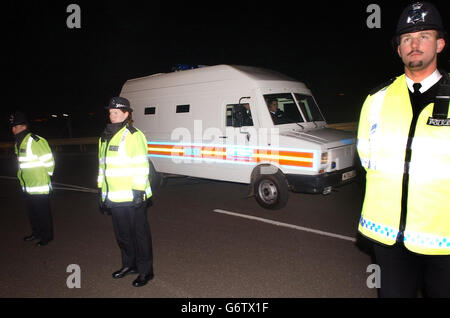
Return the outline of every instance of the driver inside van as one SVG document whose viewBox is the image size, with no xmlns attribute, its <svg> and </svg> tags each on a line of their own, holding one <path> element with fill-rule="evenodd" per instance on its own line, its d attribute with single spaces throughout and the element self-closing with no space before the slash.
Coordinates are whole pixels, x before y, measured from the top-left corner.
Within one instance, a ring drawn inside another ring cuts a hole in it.
<svg viewBox="0 0 450 318">
<path fill-rule="evenodd" d="M 285 113 L 281 110 L 278 107 L 278 101 L 275 99 L 269 99 L 267 102 L 269 111 L 275 125 L 280 124 L 282 124 L 288 122 L 288 121 L 285 117 Z"/>
<path fill-rule="evenodd" d="M 245 111 L 243 118 L 243 126 L 253 126 L 253 120 L 251 114 L 250 107 L 249 103 L 247 103 L 243 104 Z"/>
</svg>

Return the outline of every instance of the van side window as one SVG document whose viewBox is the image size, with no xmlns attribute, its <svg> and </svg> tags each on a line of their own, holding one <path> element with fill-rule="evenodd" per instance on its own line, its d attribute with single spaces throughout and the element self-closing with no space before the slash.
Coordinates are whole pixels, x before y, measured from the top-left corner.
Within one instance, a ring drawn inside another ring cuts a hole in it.
<svg viewBox="0 0 450 318">
<path fill-rule="evenodd" d="M 254 126 L 253 122 L 251 114 L 250 106 L 247 102 L 246 104 L 228 104 L 226 107 L 226 127 Z M 243 111 L 236 112 L 237 107 L 241 109 Z M 238 124 L 242 122 L 242 125 Z M 233 111 L 234 108 L 234 113 Z"/>
<path fill-rule="evenodd" d="M 227 127 L 231 127 L 233 126 L 232 123 L 232 111 L 233 105 L 227 105 L 226 108 L 226 125 Z"/>
<path fill-rule="evenodd" d="M 156 110 L 156 107 L 146 107 L 145 110 L 145 115 L 151 115 L 155 114 Z"/>
<path fill-rule="evenodd" d="M 185 113 L 189 112 L 190 108 L 190 105 L 188 104 L 184 105 L 177 105 L 176 109 L 176 113 Z"/>
</svg>

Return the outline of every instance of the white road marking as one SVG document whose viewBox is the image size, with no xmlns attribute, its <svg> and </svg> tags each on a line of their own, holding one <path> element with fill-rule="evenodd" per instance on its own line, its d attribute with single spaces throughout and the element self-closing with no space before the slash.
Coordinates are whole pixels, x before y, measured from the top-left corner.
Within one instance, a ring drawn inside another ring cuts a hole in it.
<svg viewBox="0 0 450 318">
<path fill-rule="evenodd" d="M 4 176 L 0 176 L 0 179 L 15 180 L 18 178 L 16 177 Z"/>
<path fill-rule="evenodd" d="M 64 190 L 81 192 L 98 193 L 97 189 L 88 188 L 75 185 L 74 185 L 59 183 L 52 182 L 52 188 L 55 190 Z M 0 176 L 0 179 L 15 180 L 19 179 L 16 177 L 5 176 Z"/>
<path fill-rule="evenodd" d="M 85 190 L 95 190 L 97 193 L 97 190 L 93 189 L 80 186 L 67 184 L 59 183 L 52 182 L 52 185 L 55 185 L 60 186 L 73 188 Z"/>
<path fill-rule="evenodd" d="M 302 231 L 313 233 L 325 236 L 336 238 L 353 242 L 356 242 L 356 239 L 351 237 L 323 231 L 309 228 L 290 224 L 271 220 L 253 216 L 232 212 L 219 209 L 215 209 L 214 212 L 229 215 L 253 220 L 278 226 L 286 227 L 289 228 Z"/>
<path fill-rule="evenodd" d="M 54 187 L 53 185 L 52 189 L 55 190 L 63 190 L 72 191 L 81 192 L 94 193 L 98 193 L 98 190 L 92 189 L 82 189 L 78 188 L 60 187 Z"/>
<path fill-rule="evenodd" d="M 64 190 L 76 191 L 81 192 L 98 193 L 98 189 L 93 189 L 79 186 L 52 182 L 53 189 Z M 56 188 L 55 186 L 56 184 Z"/>
</svg>

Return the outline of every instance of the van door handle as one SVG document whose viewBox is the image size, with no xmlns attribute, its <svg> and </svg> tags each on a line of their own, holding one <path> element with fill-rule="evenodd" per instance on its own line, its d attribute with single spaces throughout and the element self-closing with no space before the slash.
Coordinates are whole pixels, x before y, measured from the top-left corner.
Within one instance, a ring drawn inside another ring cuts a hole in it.
<svg viewBox="0 0 450 318">
<path fill-rule="evenodd" d="M 229 137 L 225 136 L 219 136 L 219 138 L 222 138 L 225 139 Z"/>
</svg>

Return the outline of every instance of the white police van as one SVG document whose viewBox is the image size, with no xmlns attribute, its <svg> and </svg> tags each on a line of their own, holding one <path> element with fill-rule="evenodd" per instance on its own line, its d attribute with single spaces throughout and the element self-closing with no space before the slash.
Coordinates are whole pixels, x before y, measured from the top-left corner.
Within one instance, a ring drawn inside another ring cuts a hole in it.
<svg viewBox="0 0 450 318">
<path fill-rule="evenodd" d="M 130 100 L 136 127 L 142 130 L 148 139 L 148 155 L 151 166 L 151 185 L 155 191 L 164 176 L 172 174 L 250 184 L 252 193 L 261 206 L 271 209 L 280 209 L 287 203 L 289 191 L 309 193 L 329 193 L 333 187 L 338 187 L 352 180 L 356 175 L 354 167 L 355 139 L 351 133 L 329 128 L 309 89 L 302 83 L 277 72 L 254 67 L 227 65 L 218 65 L 168 73 L 158 74 L 126 81 L 120 95 Z"/>
</svg>

